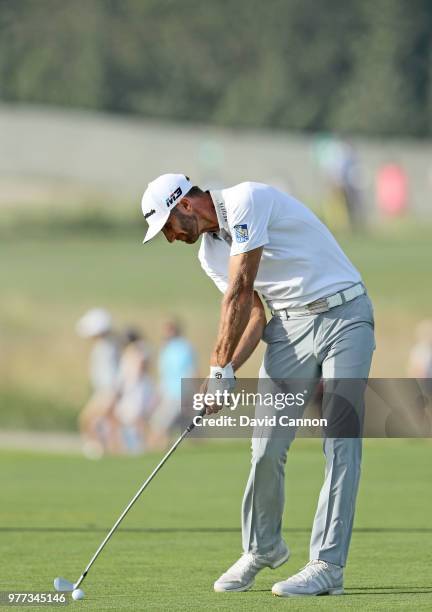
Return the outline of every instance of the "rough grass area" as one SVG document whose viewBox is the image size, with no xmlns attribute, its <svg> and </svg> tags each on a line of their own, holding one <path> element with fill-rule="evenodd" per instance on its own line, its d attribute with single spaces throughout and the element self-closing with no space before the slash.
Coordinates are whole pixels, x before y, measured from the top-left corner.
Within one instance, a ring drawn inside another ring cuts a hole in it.
<svg viewBox="0 0 432 612">
<path fill-rule="evenodd" d="M 72 429 L 78 411 L 88 395 L 86 359 L 89 347 L 74 334 L 74 323 L 88 307 L 103 305 L 111 310 L 119 327 L 133 322 L 141 327 L 153 343 L 156 351 L 160 342 L 162 320 L 172 313 L 185 321 L 187 333 L 198 349 L 202 374 L 206 373 L 209 353 L 216 333 L 220 294 L 201 270 L 196 257 L 196 248 L 185 245 L 169 245 L 161 238 L 143 247 L 144 221 L 129 226 L 130 236 L 124 231 L 107 231 L 91 224 L 81 233 L 78 225 L 73 232 L 53 222 L 32 232 L 27 226 L 21 233 L 18 227 L 1 242 L 0 273 L 2 296 L 0 303 L 0 325 L 2 349 L 0 355 L 0 426 Z M 374 376 L 405 377 L 407 355 L 413 340 L 413 330 L 419 320 L 429 315 L 432 301 L 430 227 L 403 224 L 378 230 L 364 236 L 342 236 L 340 242 L 361 271 L 375 305 L 377 324 L 377 347 L 373 370 Z M 242 370 L 242 376 L 254 376 L 257 371 L 263 347 Z"/>
<path fill-rule="evenodd" d="M 430 571 L 432 559 L 432 531 L 430 520 L 432 470 L 430 461 L 431 445 L 428 441 L 375 440 L 365 442 L 363 473 L 349 562 L 345 577 L 346 595 L 339 597 L 286 600 L 273 598 L 270 593 L 272 584 L 291 574 L 307 562 L 309 534 L 323 472 L 323 461 L 319 441 L 297 441 L 289 453 L 287 472 L 284 535 L 292 550 L 292 559 L 276 571 L 263 570 L 250 592 L 226 595 L 212 592 L 212 583 L 240 554 L 239 508 L 249 465 L 249 452 L 246 444 L 228 443 L 186 444 L 180 448 L 140 499 L 94 566 L 83 586 L 86 592 L 86 600 L 70 604 L 86 610 L 264 610 L 271 609 L 310 610 L 430 610 L 432 606 Z M 76 580 L 108 529 L 158 460 L 159 455 L 153 454 L 138 458 L 109 458 L 94 462 L 71 456 L 51 456 L 2 452 L 2 503 L 0 509 L 2 551 L 0 590 L 26 591 L 51 590 L 53 577 L 60 575 Z"/>
</svg>

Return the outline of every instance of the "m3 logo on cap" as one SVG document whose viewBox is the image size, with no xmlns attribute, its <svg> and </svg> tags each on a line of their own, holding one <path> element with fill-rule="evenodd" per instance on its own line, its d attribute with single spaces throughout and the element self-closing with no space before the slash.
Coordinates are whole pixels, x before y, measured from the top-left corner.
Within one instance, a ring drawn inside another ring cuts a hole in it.
<svg viewBox="0 0 432 612">
<path fill-rule="evenodd" d="M 151 209 L 150 211 L 144 214 L 144 219 L 146 219 L 150 217 L 152 215 L 156 213 L 156 210 L 155 209 Z"/>
<path fill-rule="evenodd" d="M 248 228 L 247 224 L 240 224 L 234 226 L 235 233 L 235 237 L 236 241 L 240 243 L 247 242 L 249 238 L 248 229 Z"/>
<path fill-rule="evenodd" d="M 181 187 L 178 187 L 175 191 L 174 190 L 166 200 L 166 204 L 168 208 L 171 204 L 172 204 L 179 198 L 182 193 L 182 191 Z"/>
</svg>

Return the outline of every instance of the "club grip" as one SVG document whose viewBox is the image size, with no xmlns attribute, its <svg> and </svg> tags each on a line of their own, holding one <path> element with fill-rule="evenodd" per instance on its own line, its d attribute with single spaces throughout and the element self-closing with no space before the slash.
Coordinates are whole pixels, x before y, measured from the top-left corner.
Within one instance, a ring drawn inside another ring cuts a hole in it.
<svg viewBox="0 0 432 612">
<path fill-rule="evenodd" d="M 194 419 L 187 428 L 187 432 L 191 432 L 194 429 L 195 425 L 195 419 L 199 418 L 202 419 L 206 413 L 207 407 L 203 407 L 200 411 L 194 418 Z"/>
</svg>

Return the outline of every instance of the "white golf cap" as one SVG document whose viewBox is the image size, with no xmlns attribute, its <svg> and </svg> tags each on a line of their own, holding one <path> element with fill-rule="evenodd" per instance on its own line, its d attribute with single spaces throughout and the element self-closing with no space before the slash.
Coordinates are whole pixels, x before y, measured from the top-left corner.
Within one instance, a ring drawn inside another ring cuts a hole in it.
<svg viewBox="0 0 432 612">
<path fill-rule="evenodd" d="M 149 226 L 143 242 L 144 243 L 148 241 L 156 235 L 163 227 L 168 219 L 171 211 L 181 199 L 184 196 L 191 190 L 192 184 L 188 178 L 182 174 L 164 174 L 149 183 L 147 188 L 142 198 L 141 205 L 143 214 Z"/>
<path fill-rule="evenodd" d="M 78 335 L 84 338 L 89 338 L 110 332 L 112 328 L 112 318 L 107 310 L 100 308 L 95 308 L 88 311 L 76 324 L 76 331 Z"/>
</svg>

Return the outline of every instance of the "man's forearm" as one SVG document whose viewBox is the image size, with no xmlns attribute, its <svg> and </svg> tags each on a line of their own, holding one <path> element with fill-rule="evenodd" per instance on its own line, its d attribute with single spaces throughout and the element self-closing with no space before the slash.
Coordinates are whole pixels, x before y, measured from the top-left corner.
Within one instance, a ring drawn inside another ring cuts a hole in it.
<svg viewBox="0 0 432 612">
<path fill-rule="evenodd" d="M 250 319 L 244 332 L 234 352 L 232 359 L 233 370 L 236 371 L 247 361 L 254 351 L 261 339 L 266 323 L 266 318 L 264 308 L 259 298 L 255 293 L 254 305 L 252 309 Z"/>
<path fill-rule="evenodd" d="M 229 365 L 242 336 L 250 320 L 251 313 L 257 296 L 254 291 L 254 283 L 262 254 L 263 246 L 246 252 L 230 257 L 229 270 L 229 279 L 228 288 L 222 302 L 220 322 L 217 340 L 211 359 L 211 366 L 222 368 Z"/>
<path fill-rule="evenodd" d="M 261 322 L 261 321 L 254 318 L 250 320 L 244 332 L 231 360 L 234 371 L 236 371 L 247 361 L 254 351 L 262 337 L 263 330 L 265 326 Z"/>
<path fill-rule="evenodd" d="M 211 359 L 211 365 L 216 365 L 223 367 L 228 364 L 232 360 L 234 353 L 249 322 L 253 305 L 254 297 L 253 289 L 244 289 L 237 291 L 232 291 L 225 295 L 222 303 L 221 314 L 221 320 L 216 344 Z"/>
</svg>

